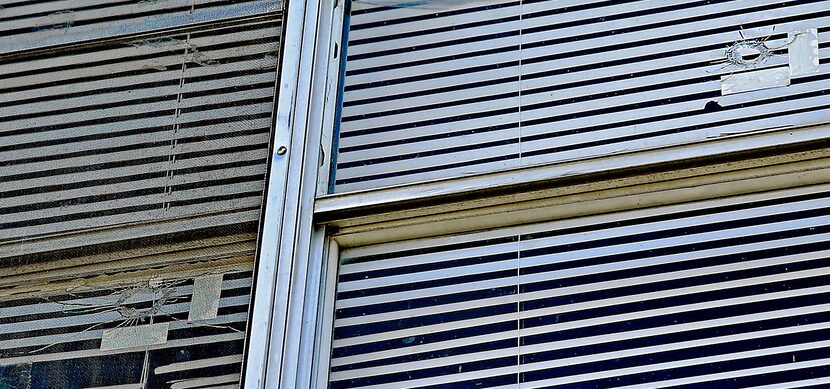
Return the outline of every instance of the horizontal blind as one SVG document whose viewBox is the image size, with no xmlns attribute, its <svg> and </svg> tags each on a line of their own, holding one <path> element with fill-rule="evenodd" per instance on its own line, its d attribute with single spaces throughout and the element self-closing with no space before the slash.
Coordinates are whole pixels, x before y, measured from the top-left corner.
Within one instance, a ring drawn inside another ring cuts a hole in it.
<svg viewBox="0 0 830 389">
<path fill-rule="evenodd" d="M 330 379 L 332 388 L 471 387 L 573 388 L 598 387 L 740 387 L 807 382 L 830 382 L 830 329 L 830 234 L 830 186 L 824 185 L 587 217 L 462 235 L 399 242 L 349 249 L 342 253 L 337 291 Z"/>
<path fill-rule="evenodd" d="M 280 10 L 283 2 L 276 0 L 67 0 L 2 0 L 0 4 L 0 55 L 21 51 L 44 48 L 93 40 L 107 39 L 159 30 L 253 16 Z"/>
<path fill-rule="evenodd" d="M 476 2 L 403 2 L 397 7 L 372 6 L 356 0 L 351 17 L 335 191 L 340 192 L 496 171 L 505 168 L 562 161 L 707 140 L 736 133 L 826 122 L 828 105 L 828 12 L 825 1 L 720 0 L 644 1 L 529 0 Z M 721 96 L 721 77 L 730 77 L 743 70 L 726 62 L 727 47 L 757 35 L 770 50 L 771 57 L 753 70 L 781 69 L 788 64 L 789 44 L 788 32 L 817 27 L 821 62 L 818 73 L 793 78 L 789 86 Z"/>
<path fill-rule="evenodd" d="M 41 55 L 0 60 L 0 253 L 26 254 L 14 250 L 14 243 L 23 240 L 100 228 L 191 218 L 167 233 L 258 221 L 268 152 L 275 87 L 280 23 L 273 14 L 261 20 L 130 40 L 112 41 L 88 47 Z M 139 237 L 125 229 L 122 239 Z M 61 247 L 37 247 L 40 252 Z"/>
<path fill-rule="evenodd" d="M 219 275 L 221 284 L 217 316 L 211 319 L 188 320 L 193 300 L 194 278 L 181 278 L 166 280 L 136 280 L 109 288 L 76 290 L 69 294 L 30 299 L 0 301 L 0 386 L 12 388 L 91 388 L 95 387 L 154 388 L 238 387 L 251 283 L 251 272 L 230 272 Z M 125 335 L 132 329 L 159 324 L 166 326 L 166 340 L 160 343 L 142 346 L 102 350 L 102 335 L 117 328 Z"/>
</svg>

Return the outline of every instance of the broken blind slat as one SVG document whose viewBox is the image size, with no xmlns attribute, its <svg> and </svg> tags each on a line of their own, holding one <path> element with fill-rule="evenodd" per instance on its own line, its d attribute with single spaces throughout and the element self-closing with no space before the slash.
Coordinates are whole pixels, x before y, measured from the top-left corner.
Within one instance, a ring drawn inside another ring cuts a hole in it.
<svg viewBox="0 0 830 389">
<path fill-rule="evenodd" d="M 196 320 L 188 317 L 194 300 L 194 282 L 204 276 L 161 281 L 143 279 L 110 288 L 77 290 L 70 294 L 23 300 L 0 301 L 0 387 L 19 388 L 83 388 L 134 385 L 153 388 L 216 387 L 220 385 L 238 385 L 251 282 L 251 272 L 232 272 L 210 276 L 221 283 L 220 294 L 206 297 L 218 301 L 215 317 Z M 106 341 L 118 348 L 107 347 Z"/>
<path fill-rule="evenodd" d="M 207 23 L 261 15 L 281 10 L 282 4 L 280 0 L 120 0 L 93 1 L 87 0 L 59 0 L 48 1 L 0 2 L 0 55 L 35 49 L 42 49 L 60 45 L 79 43 L 94 40 L 107 39 L 173 28 L 179 28 Z"/>
<path fill-rule="evenodd" d="M 698 387 L 747 387 L 770 383 L 796 388 L 792 383 L 809 379 L 830 382 L 830 329 L 830 230 L 829 185 L 824 185 L 566 220 L 463 235 L 399 242 L 349 249 L 342 253 L 335 308 L 331 388 L 471 387 L 584 388 L 626 386 L 649 388 L 694 384 Z"/>
<path fill-rule="evenodd" d="M 830 15 L 824 1 L 803 0 L 787 2 L 764 0 L 595 2 L 583 1 L 416 2 L 394 7 L 377 7 L 373 1 L 355 1 L 351 17 L 335 187 L 336 192 L 366 189 L 495 171 L 506 168 L 556 162 L 706 140 L 736 133 L 826 122 L 830 100 L 827 96 Z M 762 57 L 728 61 L 727 52 L 738 42 L 760 42 L 766 48 Z M 786 77 L 785 82 L 734 94 L 729 91 L 743 79 L 764 84 L 763 72 L 774 70 Z M 789 55 L 801 41 L 794 38 L 810 29 L 819 30 L 806 55 Z M 790 72 L 805 66 L 816 72 L 789 76 Z M 821 63 L 812 68 L 812 47 Z"/>
<path fill-rule="evenodd" d="M 247 22 L 135 40 L 113 41 L 80 49 L 24 58 L 0 59 L 0 253 L 5 240 L 9 254 L 16 252 L 13 241 L 109 226 L 187 218 L 207 218 L 226 213 L 221 225 L 256 221 L 261 202 L 275 89 L 280 23 L 274 16 L 257 22 Z M 128 230 L 122 237 L 131 238 Z"/>
</svg>

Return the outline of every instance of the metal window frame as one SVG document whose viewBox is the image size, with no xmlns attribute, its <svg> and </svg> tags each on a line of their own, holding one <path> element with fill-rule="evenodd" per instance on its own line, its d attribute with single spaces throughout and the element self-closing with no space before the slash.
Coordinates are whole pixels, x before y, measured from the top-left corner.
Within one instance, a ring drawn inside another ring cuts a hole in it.
<svg viewBox="0 0 830 389">
<path fill-rule="evenodd" d="M 425 197 L 395 211 L 379 211 L 371 207 L 351 206 L 336 215 L 317 213 L 318 219 L 324 216 L 331 233 L 329 237 L 332 247 L 325 255 L 328 271 L 321 286 L 325 301 L 321 306 L 318 326 L 324 328 L 315 362 L 317 378 L 315 388 L 326 388 L 328 384 L 330 354 L 324 353 L 331 348 L 335 297 L 340 252 L 375 244 L 388 244 L 469 233 L 479 233 L 496 230 L 517 233 L 542 224 L 576 218 L 603 218 L 616 213 L 636 212 L 648 208 L 723 199 L 734 196 L 754 194 L 830 183 L 830 142 L 822 142 L 760 151 L 766 155 L 746 154 L 740 159 L 703 160 L 695 167 L 676 167 L 657 174 L 641 171 L 637 174 L 599 177 L 594 180 L 572 184 L 548 182 L 544 188 L 528 191 L 519 188 L 508 194 L 491 194 L 482 199 L 461 199 L 448 195 L 429 200 Z M 430 184 L 407 185 L 408 189 L 424 191 Z M 535 200 L 519 201 L 512 195 L 533 196 Z M 495 179 L 498 174 L 477 177 Z M 354 197 L 374 195 L 366 191 Z M 480 207 L 476 204 L 494 202 Z M 632 185 L 618 185 L 629 181 Z"/>
<path fill-rule="evenodd" d="M 534 165 L 498 172 L 379 188 L 371 190 L 339 193 L 322 197 L 315 203 L 315 213 L 325 221 L 341 218 L 341 215 L 357 209 L 378 208 L 396 204 L 430 201 L 438 201 L 442 198 L 468 196 L 487 193 L 511 191 L 520 186 L 544 186 L 553 181 L 574 177 L 590 175 L 622 175 L 624 170 L 633 171 L 646 169 L 659 170 L 661 166 L 677 165 L 697 160 L 699 165 L 716 163 L 746 152 L 769 149 L 766 154 L 775 154 L 777 149 L 784 147 L 799 148 L 804 144 L 826 140 L 830 125 L 814 125 L 801 127 L 740 134 L 685 144 L 548 164 Z"/>
<path fill-rule="evenodd" d="M 706 185 L 714 189 L 700 195 L 713 197 L 733 195 L 824 182 L 830 154 L 830 140 L 827 136 L 830 124 L 726 138 L 712 141 L 576 161 L 527 167 L 508 171 L 321 197 L 315 202 L 315 218 L 318 223 L 338 229 L 334 238 L 344 247 L 362 246 L 386 240 L 401 240 L 499 227 L 516 223 L 531 223 L 555 218 L 579 216 L 584 213 L 610 212 L 624 208 L 614 205 L 593 209 L 584 204 L 589 199 L 610 199 L 635 194 L 642 197 L 636 203 L 658 205 L 667 201 L 693 201 L 696 197 L 682 196 L 684 200 L 646 199 L 652 193 Z M 744 188 L 730 188 L 736 182 L 743 182 Z M 717 184 L 725 187 L 716 191 Z M 564 211 L 566 205 L 573 209 Z"/>
<path fill-rule="evenodd" d="M 666 205 L 698 201 L 826 183 L 830 182 L 830 141 L 810 145 L 808 150 L 795 149 L 763 156 L 753 153 L 744 155 L 739 159 L 729 159 L 718 161 L 706 161 L 698 165 L 681 165 L 661 171 L 642 170 L 614 175 L 585 175 L 549 182 L 532 190 L 522 187 L 509 191 L 490 193 L 477 198 L 459 198 L 452 196 L 444 196 L 437 199 L 421 199 L 410 204 L 384 208 L 355 206 L 334 214 L 316 213 L 317 221 L 333 230 L 331 237 L 343 249 L 382 243 L 464 233 Z"/>
<path fill-rule="evenodd" d="M 331 135 L 326 134 L 327 129 L 332 127 L 339 74 L 339 43 L 343 4 L 336 0 L 294 1 L 285 6 L 285 24 L 271 152 L 255 265 L 255 274 L 241 382 L 243 388 L 310 388 L 315 354 L 319 349 L 317 320 L 320 291 L 324 254 L 329 248 L 325 227 L 315 227 L 312 220 L 313 204 L 316 197 L 328 189 L 321 183 L 320 176 L 328 177 L 328 156 L 322 145 L 331 143 Z"/>
<path fill-rule="evenodd" d="M 829 125 L 813 126 L 742 133 L 699 142 L 521 168 L 485 174 L 339 194 L 328 194 L 328 182 L 336 132 L 344 47 L 340 47 L 349 0 L 288 1 L 285 40 L 272 156 L 257 257 L 255 283 L 243 371 L 244 388 L 327 388 L 339 252 L 345 249 L 377 243 L 423 238 L 615 212 L 824 183 L 830 183 L 830 138 L 826 136 Z"/>
<path fill-rule="evenodd" d="M 334 325 L 334 307 L 336 292 L 336 284 L 339 267 L 340 251 L 340 246 L 335 239 L 328 238 L 328 251 L 323 256 L 323 265 L 324 275 L 320 280 L 319 287 L 321 302 L 318 307 L 316 319 L 318 332 L 318 343 L 315 347 L 314 358 L 311 364 L 313 379 L 311 388 L 324 388 L 328 387 L 332 338 L 332 333 Z"/>
</svg>

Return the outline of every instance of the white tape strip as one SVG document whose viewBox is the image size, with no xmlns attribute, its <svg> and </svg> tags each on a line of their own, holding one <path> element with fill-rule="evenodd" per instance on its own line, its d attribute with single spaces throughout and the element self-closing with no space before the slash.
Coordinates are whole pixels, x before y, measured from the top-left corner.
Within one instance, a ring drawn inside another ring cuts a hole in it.
<svg viewBox="0 0 830 389">
<path fill-rule="evenodd" d="M 188 321 L 213 319 L 217 317 L 222 287 L 222 274 L 214 275 L 201 276 L 194 279 L 194 284 L 189 312 Z"/>
<path fill-rule="evenodd" d="M 789 67 L 791 76 L 801 76 L 815 74 L 820 72 L 819 49 L 818 30 L 814 28 L 789 33 L 788 40 Z"/>
<path fill-rule="evenodd" d="M 722 95 L 726 95 L 764 89 L 790 85 L 790 71 L 788 67 L 776 67 L 778 68 L 765 69 L 733 74 L 721 77 L 721 89 Z"/>
<path fill-rule="evenodd" d="M 112 350 L 164 344 L 166 342 L 169 328 L 169 323 L 156 323 L 154 324 L 108 329 L 103 331 L 100 350 Z"/>
</svg>

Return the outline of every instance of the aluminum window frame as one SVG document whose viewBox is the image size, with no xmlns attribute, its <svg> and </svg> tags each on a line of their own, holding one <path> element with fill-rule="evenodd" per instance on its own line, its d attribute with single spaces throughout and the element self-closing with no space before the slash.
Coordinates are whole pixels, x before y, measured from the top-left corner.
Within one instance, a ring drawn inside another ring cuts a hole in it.
<svg viewBox="0 0 830 389">
<path fill-rule="evenodd" d="M 341 250 L 382 242 L 407 240 L 528 224 L 769 191 L 830 182 L 830 124 L 743 133 L 698 142 L 557 163 L 529 166 L 504 171 L 353 192 L 329 194 L 330 165 L 337 152 L 336 128 L 343 87 L 341 74 L 346 47 L 331 48 L 344 45 L 342 23 L 348 23 L 347 0 L 319 0 L 310 4 L 295 0 L 287 3 L 286 51 L 283 59 L 275 138 L 257 262 L 256 298 L 249 322 L 257 324 L 257 332 L 249 331 L 243 383 L 245 388 L 326 388 L 328 381 L 337 276 Z M 292 174 L 300 183 L 288 196 Z M 324 153 L 320 155 L 302 146 L 315 147 L 319 142 Z M 307 124 L 307 132 L 296 130 Z M 281 145 L 288 152 L 280 154 Z"/>
<path fill-rule="evenodd" d="M 775 157 L 745 160 L 747 164 L 737 169 L 713 172 L 704 168 L 699 175 L 684 177 L 680 169 L 670 173 L 676 177 L 657 182 L 645 181 L 630 186 L 614 187 L 596 191 L 589 186 L 575 187 L 573 193 L 556 196 L 562 188 L 554 186 L 542 191 L 552 196 L 528 202 L 518 202 L 472 209 L 455 215 L 451 212 L 430 214 L 427 208 L 419 209 L 416 205 L 403 211 L 424 212 L 420 218 L 396 217 L 387 214 L 388 220 L 351 227 L 337 228 L 337 224 L 346 225 L 355 220 L 344 215 L 324 223 L 331 228 L 330 245 L 335 246 L 326 255 L 328 273 L 321 287 L 325 302 L 321 305 L 318 326 L 329 331 L 323 331 L 316 357 L 316 388 L 326 388 L 328 384 L 331 345 L 333 341 L 333 321 L 338 269 L 341 259 L 339 254 L 346 250 L 379 244 L 393 244 L 453 235 L 485 233 L 494 229 L 518 233 L 551 222 L 585 218 L 603 218 L 607 215 L 641 211 L 649 208 L 686 204 L 709 200 L 716 201 L 734 196 L 759 194 L 772 191 L 797 188 L 830 183 L 830 149 L 824 148 L 805 152 L 784 153 Z M 443 197 L 441 201 L 429 204 L 437 207 L 454 205 L 452 197 Z M 474 205 L 475 201 L 461 201 L 462 205 Z M 360 212 L 360 207 L 346 208 L 352 212 Z M 733 162 L 718 166 L 724 168 Z M 643 177 L 653 177 L 644 172 Z"/>
<path fill-rule="evenodd" d="M 265 197 L 261 219 L 255 267 L 255 275 L 242 375 L 242 387 L 250 388 L 308 387 L 311 383 L 317 331 L 316 323 L 309 324 L 307 320 L 316 320 L 319 284 L 312 281 L 321 274 L 323 254 L 328 247 L 325 228 L 314 228 L 312 220 L 313 203 L 317 195 L 325 192 L 320 175 L 327 177 L 328 155 L 320 145 L 331 143 L 331 135 L 324 129 L 332 127 L 339 74 L 339 42 L 343 3 L 337 0 L 287 1 L 279 82 L 279 89 Z"/>
</svg>

